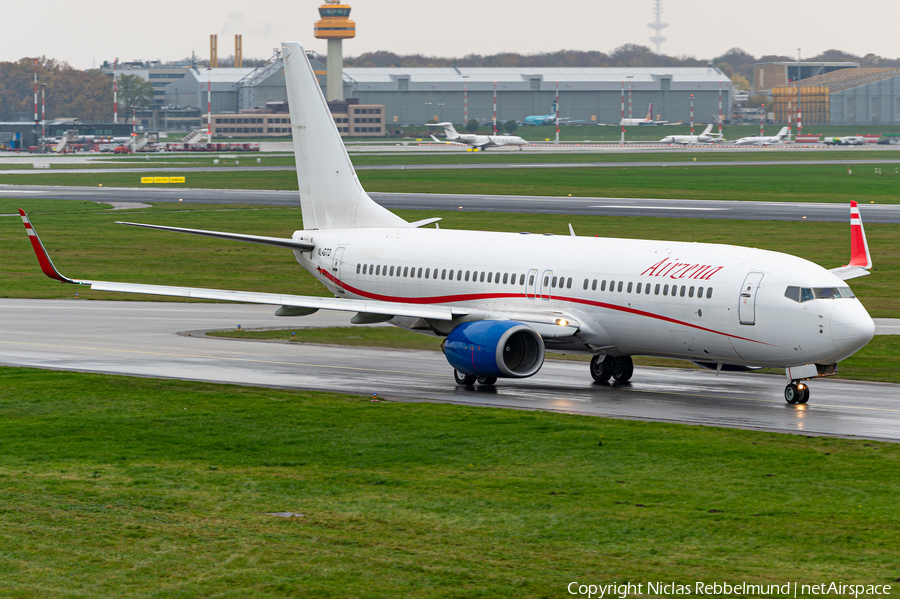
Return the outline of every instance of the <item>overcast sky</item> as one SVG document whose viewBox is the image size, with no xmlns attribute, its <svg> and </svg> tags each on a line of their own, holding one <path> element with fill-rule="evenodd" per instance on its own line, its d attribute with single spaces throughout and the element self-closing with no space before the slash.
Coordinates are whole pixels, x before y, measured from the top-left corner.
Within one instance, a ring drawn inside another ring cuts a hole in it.
<svg viewBox="0 0 900 599">
<path fill-rule="evenodd" d="M 40 2 L 3 2 L 4 28 L 0 62 L 41 55 L 67 62 L 77 68 L 89 68 L 106 60 L 175 60 L 190 56 L 192 50 L 203 59 L 209 55 L 209 34 L 218 33 L 220 58 L 234 53 L 234 34 L 242 33 L 244 58 L 267 58 L 281 41 L 301 41 L 308 48 L 324 53 L 327 43 L 312 36 L 319 0 L 212 0 L 154 0 L 150 3 L 97 0 L 44 0 Z M 357 38 L 343 42 L 345 57 L 378 50 L 439 56 L 508 52 L 529 53 L 567 49 L 610 51 L 621 44 L 632 43 L 653 47 L 650 42 L 653 0 L 569 0 L 565 2 L 529 2 L 506 0 L 351 0 L 351 18 L 357 22 Z M 796 56 L 798 47 L 806 57 L 834 47 L 860 55 L 870 52 L 895 59 L 900 53 L 896 35 L 900 6 L 897 0 L 757 0 L 742 2 L 726 0 L 663 0 L 665 31 L 664 54 L 711 58 L 737 46 L 757 56 L 769 53 Z"/>
</svg>

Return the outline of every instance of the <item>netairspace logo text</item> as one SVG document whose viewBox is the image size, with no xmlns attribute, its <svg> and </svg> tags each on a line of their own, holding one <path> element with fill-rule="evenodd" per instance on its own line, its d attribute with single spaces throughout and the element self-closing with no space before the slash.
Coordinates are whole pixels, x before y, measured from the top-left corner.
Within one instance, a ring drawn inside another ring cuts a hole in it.
<svg viewBox="0 0 900 599">
<path fill-rule="evenodd" d="M 791 582 L 782 585 L 720 582 L 709 583 L 698 581 L 691 584 L 683 584 L 672 582 L 585 584 L 576 581 L 567 584 L 568 594 L 595 599 L 613 598 L 624 599 L 632 595 L 658 595 L 737 596 L 767 596 L 810 597 L 819 596 L 874 597 L 891 595 L 891 585 L 857 584 L 849 584 L 841 582 L 829 582 L 814 584 Z"/>
</svg>

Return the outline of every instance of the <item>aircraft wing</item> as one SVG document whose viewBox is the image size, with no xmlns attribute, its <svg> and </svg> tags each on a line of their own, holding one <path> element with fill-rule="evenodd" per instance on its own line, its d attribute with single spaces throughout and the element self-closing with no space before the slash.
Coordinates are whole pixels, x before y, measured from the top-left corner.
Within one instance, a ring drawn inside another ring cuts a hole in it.
<svg viewBox="0 0 900 599">
<path fill-rule="evenodd" d="M 437 143 L 441 144 L 450 145 L 464 146 L 468 147 L 470 145 L 464 143 L 448 141 L 444 140 L 440 140 L 433 135 L 429 136 Z"/>
<path fill-rule="evenodd" d="M 61 274 L 54 264 L 25 212 L 20 208 L 19 212 L 42 271 L 50 278 L 64 283 L 89 286 L 92 290 L 157 295 L 280 306 L 279 311 L 291 316 L 291 308 L 307 309 L 300 314 L 308 314 L 320 309 L 324 309 L 382 315 L 449 321 L 459 317 L 466 320 L 501 319 L 517 320 L 530 324 L 543 338 L 566 337 L 578 332 L 580 323 L 572 316 L 559 311 L 517 312 L 498 310 L 488 311 L 444 304 L 429 304 L 307 296 L 162 285 L 71 279 Z M 228 239 L 256 243 L 260 242 L 235 234 L 223 234 Z M 157 228 L 182 232 L 193 232 L 198 230 L 151 226 Z M 303 251 L 312 251 L 313 246 Z"/>
</svg>

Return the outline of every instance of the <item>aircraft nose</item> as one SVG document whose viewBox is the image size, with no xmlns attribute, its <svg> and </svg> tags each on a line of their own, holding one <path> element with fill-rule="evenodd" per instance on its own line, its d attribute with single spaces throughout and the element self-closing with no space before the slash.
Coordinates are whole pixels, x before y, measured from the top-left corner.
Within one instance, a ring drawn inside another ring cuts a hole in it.
<svg viewBox="0 0 900 599">
<path fill-rule="evenodd" d="M 831 314 L 831 332 L 832 340 L 836 348 L 848 357 L 866 345 L 874 336 L 875 326 L 873 321 L 860 302 L 853 300 L 835 300 L 836 304 Z"/>
</svg>

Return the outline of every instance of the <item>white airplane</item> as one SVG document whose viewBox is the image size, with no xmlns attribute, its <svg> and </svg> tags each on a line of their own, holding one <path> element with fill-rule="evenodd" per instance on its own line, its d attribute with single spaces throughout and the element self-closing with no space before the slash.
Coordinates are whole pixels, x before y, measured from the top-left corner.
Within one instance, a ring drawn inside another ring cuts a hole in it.
<svg viewBox="0 0 900 599">
<path fill-rule="evenodd" d="M 460 134 L 456 131 L 452 123 L 448 122 L 441 122 L 443 123 L 431 124 L 428 126 L 439 126 L 443 127 L 447 141 L 441 141 L 433 135 L 431 137 L 435 142 L 450 145 L 468 146 L 480 150 L 485 150 L 489 147 L 497 147 L 510 145 L 519 146 L 521 151 L 522 146 L 528 145 L 528 142 L 519 136 L 505 135 L 492 135 Z"/>
<path fill-rule="evenodd" d="M 657 121 L 653 119 L 652 109 L 654 103 L 650 103 L 646 117 L 644 119 L 630 118 L 623 118 L 618 125 L 623 126 L 654 125 L 665 124 L 669 121 Z"/>
<path fill-rule="evenodd" d="M 785 141 L 789 141 L 789 137 L 790 127 L 783 127 L 776 136 L 752 136 L 741 138 L 730 143 L 737 145 L 767 145 L 784 143 Z"/>
<path fill-rule="evenodd" d="M 684 144 L 684 145 L 701 143 L 705 144 L 722 142 L 722 134 L 711 134 L 713 124 L 708 124 L 705 130 L 700 135 L 669 135 L 660 140 L 661 143 L 674 144 Z"/>
<path fill-rule="evenodd" d="M 837 363 L 866 345 L 874 334 L 874 322 L 844 280 L 868 274 L 872 264 L 856 202 L 851 204 L 851 260 L 848 266 L 827 270 L 807 260 L 777 252 L 729 245 L 587 237 L 542 235 L 423 228 L 441 218 L 409 222 L 376 204 L 361 187 L 301 43 L 287 42 L 282 45 L 304 228 L 289 239 L 133 223 L 124 224 L 292 249 L 295 260 L 335 296 L 318 297 L 66 278 L 54 266 L 24 211 L 19 211 L 43 272 L 53 279 L 98 290 L 198 298 L 274 305 L 279 316 L 304 316 L 323 308 L 355 312 L 351 323 L 386 322 L 421 333 L 444 337 L 443 349 L 458 385 L 494 385 L 498 378 L 528 378 L 541 370 L 546 350 L 592 355 L 589 372 L 595 381 L 625 383 L 632 377 L 635 354 L 688 360 L 716 370 L 784 367 L 788 380 L 784 398 L 791 404 L 807 402 L 810 388 L 801 381 L 837 373 Z"/>
</svg>

